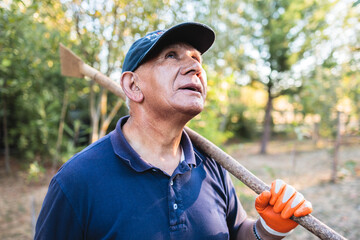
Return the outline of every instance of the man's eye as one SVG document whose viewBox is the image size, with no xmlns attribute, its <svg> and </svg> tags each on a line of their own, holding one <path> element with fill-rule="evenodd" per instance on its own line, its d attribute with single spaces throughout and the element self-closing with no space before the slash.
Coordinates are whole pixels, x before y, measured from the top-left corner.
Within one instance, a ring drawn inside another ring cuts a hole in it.
<svg viewBox="0 0 360 240">
<path fill-rule="evenodd" d="M 165 58 L 176 58 L 176 53 L 172 52 L 170 52 L 166 54 Z"/>
</svg>

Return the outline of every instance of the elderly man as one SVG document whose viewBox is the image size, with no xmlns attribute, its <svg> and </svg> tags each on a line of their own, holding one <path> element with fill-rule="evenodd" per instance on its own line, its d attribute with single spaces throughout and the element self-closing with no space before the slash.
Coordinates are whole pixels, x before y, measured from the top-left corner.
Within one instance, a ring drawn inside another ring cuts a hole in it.
<svg viewBox="0 0 360 240">
<path fill-rule="evenodd" d="M 237 197 L 232 183 L 227 172 L 212 159 L 195 148 L 184 130 L 185 124 L 204 109 L 207 87 L 206 74 L 202 67 L 202 54 L 210 48 L 215 38 L 214 32 L 207 26 L 197 23 L 183 23 L 164 31 L 155 31 L 136 41 L 131 47 L 124 60 L 121 86 L 126 95 L 129 108 L 129 115 L 120 119 L 115 130 L 71 158 L 52 179 L 36 227 L 36 239 L 240 239 L 280 239 L 287 235 L 297 224 L 288 218 L 294 215 L 299 217 L 311 213 L 311 205 L 290 186 L 279 180 L 274 181 L 270 192 L 264 192 L 256 199 L 255 206 L 260 214 L 259 220 L 255 221 L 248 218 Z"/>
</svg>

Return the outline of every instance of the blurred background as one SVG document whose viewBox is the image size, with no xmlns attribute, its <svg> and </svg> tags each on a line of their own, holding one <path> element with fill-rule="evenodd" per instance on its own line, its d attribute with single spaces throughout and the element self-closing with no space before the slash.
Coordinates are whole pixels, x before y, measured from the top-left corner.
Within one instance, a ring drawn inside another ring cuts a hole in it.
<svg viewBox="0 0 360 240">
<path fill-rule="evenodd" d="M 208 77 L 208 93 L 206 109 L 189 123 L 190 127 L 228 152 L 268 184 L 275 178 L 282 178 L 302 191 L 315 207 L 314 215 L 349 239 L 360 239 L 358 220 L 360 210 L 360 0 L 197 0 L 150 0 L 146 1 L 116 0 L 49 0 L 43 1 L 21 0 L 2 0 L 0 4 L 0 174 L 0 239 L 31 239 L 35 222 L 50 180 L 56 170 L 74 154 L 114 129 L 117 120 L 128 113 L 124 102 L 89 79 L 63 77 L 60 72 L 59 43 L 68 47 L 87 63 L 118 82 L 124 57 L 132 42 L 149 32 L 186 21 L 197 21 L 211 26 L 217 34 L 215 44 L 204 56 L 204 64 Z M 253 205 L 255 194 L 240 182 L 233 179 L 240 198 L 250 215 L 256 217 Z M 317 239 L 300 227 L 289 239 Z"/>
</svg>

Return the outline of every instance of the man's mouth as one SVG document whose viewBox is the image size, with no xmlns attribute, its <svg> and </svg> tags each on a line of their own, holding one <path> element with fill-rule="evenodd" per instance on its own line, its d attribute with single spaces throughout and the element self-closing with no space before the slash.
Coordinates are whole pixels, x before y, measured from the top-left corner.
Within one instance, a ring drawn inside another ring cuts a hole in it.
<svg viewBox="0 0 360 240">
<path fill-rule="evenodd" d="M 181 90 L 188 90 L 200 93 L 200 94 L 202 93 L 201 86 L 194 84 L 187 84 L 179 88 Z"/>
</svg>

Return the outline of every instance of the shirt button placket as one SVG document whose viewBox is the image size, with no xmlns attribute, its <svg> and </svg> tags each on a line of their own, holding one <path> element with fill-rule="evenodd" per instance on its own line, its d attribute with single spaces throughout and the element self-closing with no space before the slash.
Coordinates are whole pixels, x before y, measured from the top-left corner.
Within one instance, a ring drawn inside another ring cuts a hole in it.
<svg viewBox="0 0 360 240">
<path fill-rule="evenodd" d="M 173 209 L 176 210 L 177 210 L 178 206 L 177 203 L 174 203 L 173 205 Z M 173 179 L 171 179 L 170 182 L 170 186 L 173 187 L 174 183 Z"/>
<path fill-rule="evenodd" d="M 169 199 L 168 197 L 169 202 L 170 218 L 170 222 L 169 222 L 172 227 L 172 231 L 174 231 L 177 229 L 176 225 L 178 224 L 177 213 L 176 213 L 179 206 L 178 205 L 176 199 L 176 197 L 173 185 L 174 185 L 173 179 L 170 179 L 169 183 L 168 181 L 169 195 Z"/>
</svg>

